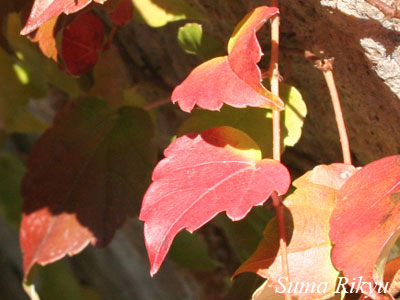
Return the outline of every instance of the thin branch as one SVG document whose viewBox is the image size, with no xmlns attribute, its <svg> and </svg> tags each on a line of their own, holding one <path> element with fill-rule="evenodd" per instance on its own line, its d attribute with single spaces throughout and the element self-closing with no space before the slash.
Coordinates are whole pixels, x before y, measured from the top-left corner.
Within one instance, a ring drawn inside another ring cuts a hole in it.
<svg viewBox="0 0 400 300">
<path fill-rule="evenodd" d="M 144 110 L 150 110 L 167 104 L 172 103 L 170 98 L 162 98 L 164 99 L 157 100 L 147 104 L 146 105 L 142 107 Z"/>
<path fill-rule="evenodd" d="M 333 74 L 333 63 L 334 59 L 333 58 L 329 59 L 322 59 L 317 62 L 316 67 L 322 71 L 329 90 L 335 115 L 337 125 L 339 133 L 344 163 L 351 165 L 352 163 L 351 159 L 351 155 L 349 141 L 342 111 L 340 101 Z"/>
<path fill-rule="evenodd" d="M 351 154 L 348 136 L 341 107 L 340 100 L 336 86 L 334 77 L 333 72 L 333 64 L 334 60 L 333 58 L 327 59 L 323 59 L 317 56 L 310 51 L 293 48 L 285 48 L 285 52 L 303 56 L 305 58 L 312 61 L 315 67 L 322 71 L 327 85 L 330 93 L 332 103 L 334 110 L 336 121 L 339 133 L 343 157 L 344 164 L 352 164 L 351 158 Z M 321 54 L 323 55 L 323 51 Z"/>
<path fill-rule="evenodd" d="M 271 54 L 270 63 L 268 71 L 270 75 L 270 80 L 271 92 L 275 95 L 279 97 L 279 79 L 280 79 L 278 58 L 279 60 L 279 48 L 280 26 L 280 15 L 277 14 L 271 18 Z M 281 255 L 282 261 L 282 272 L 287 279 L 286 286 L 290 282 L 288 257 L 287 250 L 287 244 L 285 228 L 284 209 L 282 202 L 282 198 L 278 196 L 275 191 L 272 195 L 273 204 L 275 208 L 276 212 L 279 230 Z M 281 158 L 281 144 L 280 121 L 280 112 L 276 110 L 273 110 L 273 158 L 279 162 Z M 285 289 L 285 300 L 292 300 L 291 296 L 287 291 L 289 290 Z M 271 0 L 271 5 L 275 7 L 279 7 L 278 0 Z"/>
</svg>

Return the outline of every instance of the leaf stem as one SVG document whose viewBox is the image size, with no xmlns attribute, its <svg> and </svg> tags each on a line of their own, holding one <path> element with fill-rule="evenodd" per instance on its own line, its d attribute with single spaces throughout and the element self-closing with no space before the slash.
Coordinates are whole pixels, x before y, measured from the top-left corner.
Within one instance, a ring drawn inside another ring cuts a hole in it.
<svg viewBox="0 0 400 300">
<path fill-rule="evenodd" d="M 334 111 L 337 125 L 339 133 L 344 163 L 351 165 L 352 163 L 351 159 L 351 155 L 349 141 L 342 111 L 340 101 L 333 74 L 333 64 L 334 58 L 328 59 L 322 59 L 317 62 L 316 67 L 322 71 L 329 90 Z"/>
<path fill-rule="evenodd" d="M 280 25 L 280 15 L 277 14 L 271 18 L 271 55 L 269 68 L 271 92 L 275 95 L 279 97 L 279 79 L 280 79 L 278 58 L 279 60 L 279 47 Z M 282 265 L 282 272 L 287 279 L 286 285 L 290 282 L 288 257 L 287 252 L 287 243 L 285 230 L 284 209 L 282 202 L 282 198 L 275 192 L 271 195 L 277 216 L 279 230 Z M 273 158 L 278 161 L 281 161 L 281 148 L 280 117 L 280 112 L 276 110 L 273 110 Z M 279 3 L 278 0 L 271 0 L 271 5 L 275 7 L 279 7 Z M 291 295 L 286 292 L 289 289 L 285 289 L 285 299 L 287 300 L 291 300 Z"/>
</svg>

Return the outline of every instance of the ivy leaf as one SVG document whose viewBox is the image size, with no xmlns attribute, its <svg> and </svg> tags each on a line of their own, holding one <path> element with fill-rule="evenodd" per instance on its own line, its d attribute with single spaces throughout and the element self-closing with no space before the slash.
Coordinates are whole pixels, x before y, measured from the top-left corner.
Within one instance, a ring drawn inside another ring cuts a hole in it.
<svg viewBox="0 0 400 300">
<path fill-rule="evenodd" d="M 209 128 L 221 126 L 230 126 L 245 132 L 257 143 L 262 151 L 263 157 L 272 157 L 272 135 L 267 134 L 272 131 L 272 115 L 271 111 L 263 108 L 249 108 L 239 109 L 228 106 L 224 106 L 220 111 L 195 110 L 189 118 L 179 127 L 178 135 L 182 135 L 191 132 L 201 132 Z M 300 93 L 295 87 L 285 84 L 280 85 L 281 96 L 285 101 L 285 109 L 282 114 L 281 123 L 281 133 L 283 140 L 283 146 L 294 146 L 301 137 L 303 122 L 307 113 L 307 109 Z"/>
<path fill-rule="evenodd" d="M 133 7 L 132 0 L 120 0 L 117 7 L 113 11 L 109 13 L 111 22 L 115 26 L 124 26 L 128 24 L 132 20 L 133 16 Z"/>
<path fill-rule="evenodd" d="M 287 209 L 286 218 L 286 228 L 290 230 L 288 234 L 288 258 L 290 277 L 293 286 L 307 283 L 316 285 L 314 290 L 291 290 L 293 296 L 302 299 L 314 299 L 325 298 L 334 294 L 338 274 L 331 262 L 330 255 L 332 247 L 329 237 L 329 219 L 335 204 L 336 195 L 341 186 L 356 170 L 353 166 L 343 164 L 319 165 L 292 183 L 297 189 L 285 199 L 284 204 Z M 269 280 L 265 288 L 272 288 L 276 291 L 282 291 L 281 283 L 286 284 L 282 271 L 280 242 L 277 223 L 275 218 L 267 226 L 264 232 L 264 237 L 254 254 L 236 271 L 236 275 L 245 272 L 254 272 Z"/>
<path fill-rule="evenodd" d="M 30 33 L 35 30 L 43 24 L 52 19 L 62 14 L 62 13 L 69 14 L 74 13 L 82 9 L 88 5 L 93 1 L 102 4 L 107 0 L 35 0 L 31 11 L 28 19 L 24 27 L 21 32 L 21 34 L 25 35 Z"/>
<path fill-rule="evenodd" d="M 73 75 L 78 75 L 88 71 L 97 63 L 98 57 L 98 51 L 102 49 L 103 45 L 105 30 L 103 23 L 100 18 L 91 12 L 87 12 L 78 15 L 71 24 L 66 27 L 63 32 L 62 45 L 62 57 L 69 72 Z"/>
<path fill-rule="evenodd" d="M 336 268 L 342 271 L 351 283 L 356 278 L 362 276 L 364 282 L 382 282 L 384 266 L 391 247 L 399 235 L 400 217 L 400 155 L 384 158 L 368 164 L 348 180 L 337 195 L 337 202 L 330 221 L 330 236 L 334 246 L 332 254 L 332 259 Z"/>
<path fill-rule="evenodd" d="M 145 195 L 140 215 L 140 219 L 145 222 L 145 237 L 147 249 L 151 265 L 151 274 L 155 274 L 158 270 L 165 257 L 176 234 L 185 228 L 190 232 L 196 230 L 221 212 L 225 210 L 229 218 L 235 221 L 244 218 L 253 206 L 262 205 L 269 197 L 274 190 L 283 195 L 290 185 L 290 176 L 288 171 L 283 165 L 276 161 L 267 159 L 262 160 L 260 151 L 255 143 L 245 134 L 240 131 L 230 127 L 220 127 L 207 130 L 201 134 L 194 134 L 186 135 L 175 140 L 164 152 L 166 157 L 156 167 L 153 173 L 153 182 Z"/>
<path fill-rule="evenodd" d="M 255 9 L 246 16 L 239 24 L 236 28 L 232 36 L 228 45 L 228 56 L 217 57 L 202 64 L 193 70 L 189 75 L 173 92 L 171 98 L 174 103 L 178 103 L 180 107 L 183 111 L 189 112 L 197 105 L 202 108 L 210 110 L 219 110 L 224 103 L 239 108 L 250 106 L 257 107 L 264 107 L 281 110 L 283 109 L 283 102 L 264 87 L 261 82 L 262 78 L 261 72 L 257 64 L 260 60 L 262 55 L 261 49 L 256 36 L 257 31 L 269 18 L 278 13 L 278 9 L 274 7 L 261 6 Z"/>
<path fill-rule="evenodd" d="M 156 157 L 156 152 L 152 142 L 152 123 L 148 114 L 139 108 L 125 107 L 115 110 L 108 108 L 104 100 L 89 98 L 70 103 L 57 116 L 54 126 L 45 133 L 34 146 L 29 158 L 28 171 L 23 181 L 22 194 L 24 199 L 22 224 L 20 230 L 21 247 L 24 254 L 24 272 L 27 277 L 32 266 L 36 263 L 43 265 L 56 261 L 67 255 L 73 255 L 79 252 L 90 243 L 98 247 L 105 246 L 111 239 L 116 229 L 121 226 L 127 216 L 135 213 L 139 208 L 141 198 L 147 186 Z"/>
<path fill-rule="evenodd" d="M 177 38 L 178 42 L 181 47 L 186 53 L 198 55 L 205 59 L 209 59 L 219 55 L 223 55 L 223 46 L 222 42 L 218 39 L 208 34 L 204 33 L 201 25 L 197 23 L 188 23 L 183 26 L 179 28 Z"/>
<path fill-rule="evenodd" d="M 197 11 L 184 0 L 131 0 L 135 8 L 135 10 L 138 14 L 134 16 L 138 17 L 148 25 L 154 27 L 160 27 L 165 25 L 170 22 L 186 19 L 206 19 L 205 15 Z"/>
</svg>

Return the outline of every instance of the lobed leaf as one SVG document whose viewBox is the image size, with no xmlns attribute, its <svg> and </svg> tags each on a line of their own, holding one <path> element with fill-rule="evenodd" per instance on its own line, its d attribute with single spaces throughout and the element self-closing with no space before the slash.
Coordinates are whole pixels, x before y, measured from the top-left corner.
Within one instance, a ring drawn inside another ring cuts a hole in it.
<svg viewBox="0 0 400 300">
<path fill-rule="evenodd" d="M 219 110 L 224 103 L 239 108 L 250 106 L 257 107 L 264 107 L 281 110 L 283 109 L 283 104 L 282 100 L 275 96 L 262 85 L 262 77 L 261 72 L 257 64 L 260 60 L 262 55 L 261 49 L 256 36 L 257 31 L 269 18 L 278 13 L 278 9 L 274 7 L 261 6 L 255 9 L 245 17 L 243 21 L 237 26 L 228 46 L 228 55 L 212 59 L 202 64 L 193 70 L 189 75 L 173 92 L 171 98 L 173 102 L 178 104 L 183 111 L 190 112 L 196 105 L 202 108 L 210 110 Z"/>
<path fill-rule="evenodd" d="M 181 126 L 178 131 L 178 135 L 185 134 L 191 132 L 201 132 L 209 128 L 221 126 L 230 126 L 245 132 L 256 142 L 262 151 L 263 157 L 272 157 L 272 134 L 267 134 L 272 132 L 272 115 L 270 111 L 264 108 L 250 108 L 239 109 L 228 106 L 225 106 L 219 111 L 195 110 L 192 114 Z M 285 146 L 294 146 L 300 138 L 304 119 L 307 113 L 307 109 L 299 91 L 295 87 L 285 84 L 280 85 L 281 96 L 285 101 L 285 108 L 281 118 L 281 133 L 283 146 L 282 151 Z"/>
<path fill-rule="evenodd" d="M 112 238 L 116 229 L 121 226 L 127 216 L 135 213 L 139 208 L 141 198 L 147 186 L 151 170 L 156 158 L 156 153 L 152 140 L 152 123 L 148 114 L 139 108 L 125 107 L 115 110 L 110 109 L 103 100 L 91 98 L 74 102 L 66 106 L 58 115 L 54 125 L 36 143 L 29 157 L 28 171 L 23 181 L 22 194 L 24 199 L 23 216 L 20 231 L 20 242 L 24 257 L 24 272 L 26 277 L 35 263 L 44 265 L 58 260 L 66 255 L 73 255 L 79 252 L 90 243 L 98 247 L 105 246 Z"/>
<path fill-rule="evenodd" d="M 74 13 L 82 9 L 91 3 L 92 1 L 103 4 L 107 0 L 35 0 L 29 16 L 27 21 L 24 27 L 21 31 L 21 34 L 24 35 L 28 34 L 40 27 L 41 25 L 54 18 L 57 17 L 63 13 L 68 14 Z"/>
<path fill-rule="evenodd" d="M 332 247 L 329 237 L 329 218 L 334 207 L 337 192 L 344 183 L 356 170 L 353 166 L 343 164 L 319 165 L 292 183 L 297 189 L 285 199 L 284 204 L 286 208 L 286 225 L 288 240 L 288 260 L 290 277 L 292 288 L 289 292 L 293 296 L 299 299 L 316 299 L 325 298 L 334 294 L 338 274 L 331 262 L 330 255 Z M 273 289 L 275 293 L 283 291 L 282 285 L 286 284 L 282 270 L 280 240 L 276 218 L 267 225 L 264 233 L 264 237 L 254 254 L 236 271 L 236 275 L 245 272 L 254 272 L 265 278 L 269 281 L 264 285 L 265 289 Z M 264 292 L 259 290 L 256 294 L 270 294 L 270 290 Z M 305 289 L 308 283 L 309 289 Z M 294 289 L 297 283 L 298 288 Z M 310 289 L 314 285 L 314 289 Z"/>
<path fill-rule="evenodd" d="M 369 164 L 364 167 L 348 180 L 340 190 L 337 196 L 337 202 L 330 221 L 330 236 L 334 246 L 332 254 L 332 259 L 335 267 L 343 272 L 350 282 L 361 276 L 364 282 L 381 283 L 383 276 L 383 270 L 391 245 L 400 233 L 400 156 L 396 155 L 378 160 Z"/>
<path fill-rule="evenodd" d="M 153 182 L 145 195 L 140 214 L 140 219 L 145 222 L 145 237 L 147 249 L 151 265 L 151 274 L 155 274 L 158 270 L 166 255 L 176 234 L 185 228 L 191 232 L 197 229 L 224 210 L 229 218 L 235 221 L 244 218 L 253 206 L 262 205 L 269 197 L 274 190 L 283 195 L 290 185 L 290 176 L 288 171 L 283 165 L 276 161 L 268 159 L 261 160 L 261 153 L 256 144 L 245 134 L 238 130 L 228 127 L 220 127 L 207 130 L 201 134 L 190 134 L 176 139 L 164 152 L 166 157 L 156 167 L 153 173 Z"/>
</svg>

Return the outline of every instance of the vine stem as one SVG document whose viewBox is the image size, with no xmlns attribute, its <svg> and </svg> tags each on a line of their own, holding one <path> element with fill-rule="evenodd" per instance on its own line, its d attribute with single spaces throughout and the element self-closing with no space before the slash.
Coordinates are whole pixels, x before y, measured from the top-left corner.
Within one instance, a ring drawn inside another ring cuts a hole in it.
<svg viewBox="0 0 400 300">
<path fill-rule="evenodd" d="M 279 81 L 280 77 L 279 70 L 279 64 L 278 62 L 279 56 L 280 20 L 280 16 L 279 13 L 272 17 L 271 24 L 271 52 L 270 63 L 268 72 L 270 75 L 270 80 L 271 92 L 275 95 L 279 97 Z M 282 264 L 282 272 L 287 279 L 286 284 L 287 285 L 290 281 L 287 245 L 284 216 L 284 207 L 282 203 L 282 197 L 278 196 L 275 191 L 271 195 L 276 212 L 278 224 L 280 240 L 280 244 Z M 280 112 L 276 110 L 273 110 L 273 158 L 278 161 L 281 161 L 281 148 L 280 117 Z M 285 293 L 285 300 L 292 300 L 291 295 L 287 292 L 288 289 L 286 285 Z M 271 5 L 275 7 L 279 7 L 279 3 L 278 0 L 271 0 Z"/>
<path fill-rule="evenodd" d="M 329 59 L 324 59 L 320 60 L 316 66 L 322 71 L 327 85 L 329 90 L 332 103 L 334 111 L 340 139 L 344 163 L 351 165 L 352 163 L 351 159 L 351 155 L 349 141 L 345 124 L 339 96 L 337 90 L 333 73 L 333 63 L 334 59 L 333 58 Z"/>
</svg>

